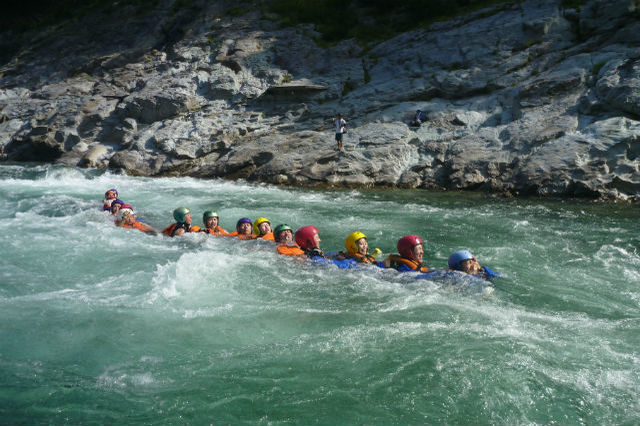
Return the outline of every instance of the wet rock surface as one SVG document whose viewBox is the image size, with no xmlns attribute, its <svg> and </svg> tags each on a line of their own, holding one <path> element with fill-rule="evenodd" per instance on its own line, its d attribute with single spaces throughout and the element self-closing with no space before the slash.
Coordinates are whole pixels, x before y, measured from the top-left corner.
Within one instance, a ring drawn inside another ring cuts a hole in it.
<svg viewBox="0 0 640 426">
<path fill-rule="evenodd" d="M 311 26 L 282 28 L 256 10 L 232 17 L 225 12 L 233 3 L 212 2 L 176 15 L 169 13 L 171 2 L 166 0 L 145 16 L 121 17 L 125 23 L 102 18 L 80 30 L 72 24 L 30 35 L 29 43 L 0 67 L 0 153 L 3 160 L 56 162 L 79 167 L 110 167 L 141 175 L 183 175 L 253 180 L 279 184 L 363 187 L 392 187 L 477 190 L 508 194 L 636 199 L 640 197 L 640 9 L 635 0 L 589 1 L 579 9 L 561 9 L 559 1 L 546 0 L 504 6 L 401 35 L 364 50 L 351 39 L 325 49 L 315 45 Z M 342 153 L 336 150 L 332 120 L 339 111 L 348 122 Z M 408 125 L 418 108 L 428 117 L 418 128 Z"/>
</svg>

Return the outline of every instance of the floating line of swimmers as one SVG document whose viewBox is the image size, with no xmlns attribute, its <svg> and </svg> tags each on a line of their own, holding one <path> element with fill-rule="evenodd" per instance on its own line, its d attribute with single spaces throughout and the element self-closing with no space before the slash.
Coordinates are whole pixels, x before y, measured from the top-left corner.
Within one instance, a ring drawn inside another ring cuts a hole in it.
<svg viewBox="0 0 640 426">
<path fill-rule="evenodd" d="M 229 232 L 219 226 L 219 215 L 213 210 L 204 211 L 202 218 L 203 226 L 193 225 L 191 211 L 185 207 L 178 207 L 173 212 L 174 222 L 160 232 L 169 237 L 177 237 L 189 233 L 203 233 L 215 236 L 236 238 L 244 240 L 260 239 L 274 242 L 278 253 L 282 255 L 302 258 L 317 263 L 330 263 L 344 269 L 353 268 L 362 265 L 370 265 L 381 268 L 391 268 L 401 272 L 418 272 L 417 278 L 433 278 L 454 271 L 487 280 L 500 276 L 486 266 L 481 266 L 474 255 L 469 250 L 458 250 L 451 254 L 448 260 L 448 269 L 434 270 L 423 264 L 423 240 L 417 235 L 405 235 L 397 241 L 398 253 L 389 255 L 383 260 L 378 260 L 381 254 L 380 249 L 376 248 L 370 254 L 366 235 L 358 231 L 351 233 L 345 240 L 345 251 L 325 253 L 320 247 L 321 240 L 318 229 L 313 226 L 304 226 L 295 231 L 288 224 L 280 224 L 273 229 L 268 218 L 260 217 L 253 222 L 247 217 L 237 220 L 235 231 Z M 152 234 L 158 234 L 157 230 L 150 225 L 138 220 L 132 206 L 120 200 L 116 189 L 109 189 L 106 193 L 103 202 L 103 210 L 116 217 L 116 225 L 124 228 L 135 229 Z"/>
</svg>

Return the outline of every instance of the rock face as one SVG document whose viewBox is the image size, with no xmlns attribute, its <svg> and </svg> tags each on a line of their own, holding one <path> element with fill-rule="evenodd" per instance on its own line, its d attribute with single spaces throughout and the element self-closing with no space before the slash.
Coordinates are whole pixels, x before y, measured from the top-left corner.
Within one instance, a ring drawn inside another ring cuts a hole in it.
<svg viewBox="0 0 640 426">
<path fill-rule="evenodd" d="M 559 0 L 530 1 L 481 11 L 464 19 L 431 25 L 431 29 L 409 32 L 364 50 L 349 39 L 327 49 L 315 45 L 313 27 L 280 28 L 258 10 L 231 16 L 224 11 L 235 3 L 207 2 L 176 14 L 167 0 L 142 17 L 123 12 L 116 22 L 96 16 L 94 23 L 72 24 L 30 36 L 29 43 L 0 68 L 0 153 L 4 160 L 56 162 L 75 166 L 120 168 L 134 174 L 237 178 L 282 184 L 367 187 L 374 186 L 481 190 L 509 194 L 640 199 L 640 4 L 635 0 L 590 0 L 579 9 L 561 9 Z M 331 119 L 340 111 L 348 123 L 343 152 L 336 151 Z M 408 126 L 418 107 L 428 118 L 419 128 Z"/>
</svg>

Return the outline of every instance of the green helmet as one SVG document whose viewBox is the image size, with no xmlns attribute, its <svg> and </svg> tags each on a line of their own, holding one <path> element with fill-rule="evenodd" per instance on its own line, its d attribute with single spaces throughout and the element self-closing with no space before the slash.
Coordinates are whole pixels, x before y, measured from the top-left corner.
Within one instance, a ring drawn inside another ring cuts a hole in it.
<svg viewBox="0 0 640 426">
<path fill-rule="evenodd" d="M 217 212 L 209 210 L 208 210 L 203 213 L 203 222 L 206 226 L 206 220 L 209 218 L 215 217 L 217 218 L 219 217 L 217 213 Z"/>
<path fill-rule="evenodd" d="M 275 241 L 278 242 L 279 242 L 279 236 L 280 232 L 287 230 L 289 230 L 293 232 L 292 228 L 289 225 L 285 224 L 281 224 L 277 226 L 273 232 Z"/>
<path fill-rule="evenodd" d="M 185 223 L 186 219 L 186 215 L 190 213 L 189 209 L 185 207 L 179 207 L 173 211 L 173 216 L 175 220 L 179 223 Z"/>
</svg>

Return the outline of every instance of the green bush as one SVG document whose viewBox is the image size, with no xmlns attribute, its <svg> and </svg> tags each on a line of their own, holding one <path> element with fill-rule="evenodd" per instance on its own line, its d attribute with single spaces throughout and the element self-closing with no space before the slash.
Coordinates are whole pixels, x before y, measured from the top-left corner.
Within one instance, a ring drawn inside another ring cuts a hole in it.
<svg viewBox="0 0 640 426">
<path fill-rule="evenodd" d="M 495 0 L 272 0 L 266 3 L 268 11 L 279 15 L 281 24 L 286 26 L 304 23 L 312 23 L 321 35 L 317 41 L 319 45 L 332 45 L 343 39 L 353 38 L 364 44 L 389 38 L 397 34 L 424 26 L 436 21 L 450 18 L 492 5 L 511 4 L 515 1 Z"/>
<path fill-rule="evenodd" d="M 592 69 L 591 70 L 592 74 L 596 76 L 598 75 L 601 69 L 606 63 L 607 62 L 606 60 L 602 60 L 593 65 Z"/>
<path fill-rule="evenodd" d="M 10 7 L 3 7 L 0 17 L 0 29 L 5 30 L 11 30 L 20 33 L 28 30 L 41 28 L 50 25 L 55 25 L 68 20 L 77 21 L 88 15 L 95 13 L 103 13 L 109 15 L 116 15 L 122 10 L 130 10 L 125 8 L 132 5 L 136 14 L 144 14 L 154 9 L 157 5 L 155 0 L 121 0 L 117 2 L 96 0 L 59 0 L 55 1 L 45 0 L 24 0 L 19 2 L 12 2 Z"/>
<path fill-rule="evenodd" d="M 561 2 L 561 6 L 566 9 L 572 8 L 577 9 L 579 10 L 583 4 L 584 5 L 586 2 L 586 0 L 562 0 Z"/>
</svg>

